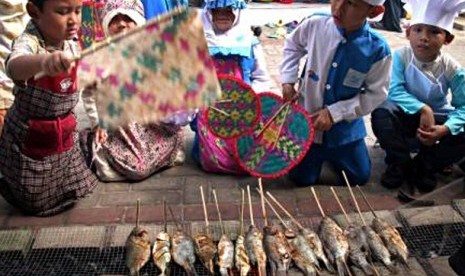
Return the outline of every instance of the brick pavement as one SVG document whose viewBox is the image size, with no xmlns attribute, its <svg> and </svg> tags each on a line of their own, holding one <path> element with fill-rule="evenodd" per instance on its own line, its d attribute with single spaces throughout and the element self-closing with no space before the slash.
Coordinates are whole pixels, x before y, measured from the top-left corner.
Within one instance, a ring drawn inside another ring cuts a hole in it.
<svg viewBox="0 0 465 276">
<path fill-rule="evenodd" d="M 206 192 L 210 219 L 216 220 L 216 213 L 213 204 L 211 189 L 216 189 L 219 197 L 220 205 L 225 220 L 237 220 L 239 216 L 240 204 L 240 189 L 249 184 L 256 188 L 256 179 L 248 177 L 241 177 L 207 174 L 199 170 L 190 157 L 183 166 L 171 168 L 166 170 L 138 183 L 101 183 L 95 191 L 88 197 L 80 201 L 75 208 L 56 216 L 48 218 L 37 218 L 22 215 L 0 198 L 0 229 L 15 228 L 39 228 L 47 226 L 72 225 L 107 225 L 131 223 L 135 222 L 135 204 L 137 199 L 141 200 L 142 208 L 141 221 L 145 223 L 158 223 L 162 221 L 162 208 L 161 204 L 164 198 L 172 206 L 179 219 L 187 222 L 204 220 L 199 191 L 199 187 L 203 186 Z M 320 217 L 309 188 L 298 188 L 284 178 L 273 180 L 264 180 L 265 189 L 270 191 L 286 205 L 298 219 L 311 219 Z M 363 188 L 376 210 L 392 210 L 402 207 L 394 196 L 395 192 L 389 191 L 383 188 L 378 184 L 380 175 L 384 169 L 382 149 L 374 147 L 374 136 L 367 137 L 373 162 L 373 175 L 369 184 Z M 278 67 L 280 63 L 283 40 L 267 38 L 267 34 L 273 30 L 267 29 L 261 37 L 270 73 L 274 81 L 273 91 L 278 89 L 279 77 Z M 334 182 L 334 176 L 329 170 L 325 169 L 321 179 L 321 186 L 316 187 L 317 192 L 320 196 L 324 210 L 329 214 L 340 213 L 327 187 Z M 465 32 L 461 31 L 456 33 L 456 40 L 445 50 L 452 53 L 461 63 L 465 65 L 465 52 L 463 51 L 465 42 Z M 403 34 L 383 32 L 393 49 L 407 43 Z M 351 210 L 355 210 L 346 188 L 337 188 L 345 206 Z M 254 213 L 257 219 L 262 218 L 257 194 L 252 188 Z M 186 128 L 186 150 L 191 151 L 193 133 Z M 449 193 L 442 201 L 446 202 L 453 198 L 463 197 L 463 190 L 455 193 Z M 80 118 L 81 127 L 87 125 L 81 109 Z M 443 179 L 443 183 L 447 183 L 458 175 Z M 360 204 L 363 211 L 368 211 L 368 207 L 364 204 Z"/>
</svg>

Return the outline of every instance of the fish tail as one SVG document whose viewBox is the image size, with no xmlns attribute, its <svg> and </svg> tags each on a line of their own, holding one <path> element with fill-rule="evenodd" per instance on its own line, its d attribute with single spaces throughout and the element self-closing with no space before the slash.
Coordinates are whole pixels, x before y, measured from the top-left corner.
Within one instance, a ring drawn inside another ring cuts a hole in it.
<svg viewBox="0 0 465 276">
<path fill-rule="evenodd" d="M 264 276 L 268 275 L 266 273 L 266 265 L 264 266 L 259 265 L 258 268 L 258 270 L 259 276 Z"/>
<path fill-rule="evenodd" d="M 405 259 L 401 257 L 397 258 L 399 259 L 399 263 L 407 270 L 411 270 L 411 268 L 406 259 Z"/>
<path fill-rule="evenodd" d="M 340 257 L 336 259 L 336 263 L 337 271 L 338 276 L 340 276 L 351 275 L 350 271 L 343 257 Z"/>
<path fill-rule="evenodd" d="M 334 265 L 331 265 L 327 259 L 320 258 L 322 259 L 319 259 L 323 262 L 326 268 L 329 272 L 333 274 L 334 273 L 336 272 L 333 266 Z"/>
</svg>

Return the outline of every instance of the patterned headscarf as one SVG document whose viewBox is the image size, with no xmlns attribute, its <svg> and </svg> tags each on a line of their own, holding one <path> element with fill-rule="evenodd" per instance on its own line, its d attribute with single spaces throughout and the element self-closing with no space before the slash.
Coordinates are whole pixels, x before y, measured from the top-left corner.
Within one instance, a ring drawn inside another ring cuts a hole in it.
<svg viewBox="0 0 465 276">
<path fill-rule="evenodd" d="M 110 23 L 113 18 L 119 14 L 125 15 L 132 19 L 138 26 L 145 24 L 146 21 L 144 15 L 144 9 L 143 5 L 140 0 L 108 0 L 106 3 L 102 13 L 102 26 L 106 35 L 109 36 L 108 28 Z"/>
</svg>

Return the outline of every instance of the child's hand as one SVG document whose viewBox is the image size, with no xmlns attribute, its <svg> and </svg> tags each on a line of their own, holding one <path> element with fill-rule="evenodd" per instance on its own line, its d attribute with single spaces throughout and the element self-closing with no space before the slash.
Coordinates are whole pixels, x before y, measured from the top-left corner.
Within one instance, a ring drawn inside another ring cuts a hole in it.
<svg viewBox="0 0 465 276">
<path fill-rule="evenodd" d="M 282 85 L 282 92 L 283 98 L 287 101 L 291 101 L 296 100 L 298 96 L 298 92 L 295 90 L 294 85 L 295 84 L 292 84 L 287 83 Z"/>
<path fill-rule="evenodd" d="M 97 127 L 97 129 L 95 131 L 95 139 L 98 144 L 103 144 L 107 141 L 108 137 L 107 131 L 106 130 L 99 127 Z"/>
<path fill-rule="evenodd" d="M 424 130 L 420 128 L 418 129 L 417 134 L 417 135 L 420 141 L 423 145 L 429 146 L 433 145 L 438 141 L 451 132 L 450 131 L 447 126 L 441 125 L 434 125 L 428 130 Z"/>
<path fill-rule="evenodd" d="M 52 76 L 57 75 L 57 74 L 68 70 L 72 66 L 73 60 L 70 56 L 61 51 L 56 51 L 47 55 L 46 55 L 42 61 L 41 66 L 42 71 L 47 75 Z"/>
<path fill-rule="evenodd" d="M 435 124 L 435 120 L 433 110 L 427 105 L 425 105 L 421 110 L 420 120 L 419 127 L 421 129 L 424 131 L 427 131 L 431 129 Z"/>
<path fill-rule="evenodd" d="M 327 108 L 323 108 L 312 114 L 312 116 L 311 116 L 314 129 L 320 131 L 326 131 L 332 128 L 333 122 L 331 115 L 328 109 Z"/>
</svg>

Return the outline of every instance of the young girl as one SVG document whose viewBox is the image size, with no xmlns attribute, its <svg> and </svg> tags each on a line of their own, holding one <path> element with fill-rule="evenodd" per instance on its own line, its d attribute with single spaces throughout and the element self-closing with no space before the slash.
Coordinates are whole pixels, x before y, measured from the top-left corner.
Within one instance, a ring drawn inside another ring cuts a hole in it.
<svg viewBox="0 0 465 276">
<path fill-rule="evenodd" d="M 214 59 L 217 73 L 232 75 L 251 85 L 255 92 L 261 92 L 269 90 L 270 86 L 270 78 L 267 71 L 265 63 L 263 50 L 259 43 L 258 39 L 254 36 L 249 25 L 242 21 L 240 11 L 246 7 L 245 1 L 239 0 L 212 0 L 206 2 L 201 16 L 204 28 L 205 35 L 208 45 L 210 54 Z M 206 127 L 206 119 L 202 117 L 202 112 L 198 112 L 197 120 L 191 124 L 191 128 L 196 132 L 193 149 L 193 156 L 196 161 L 199 162 L 203 169 L 210 172 L 214 172 L 238 174 L 242 174 L 246 172 L 239 167 L 232 154 L 232 141 L 218 138 L 213 135 Z"/>
<path fill-rule="evenodd" d="M 6 62 L 6 72 L 15 83 L 14 91 L 15 99 L 11 108 L 7 114 L 0 144 L 0 170 L 4 177 L 0 187 L 0 192 L 9 203 L 29 214 L 40 216 L 47 216 L 63 211 L 92 190 L 97 185 L 97 180 L 85 163 L 79 146 L 76 128 L 76 119 L 73 110 L 79 98 L 76 88 L 76 67 L 73 67 L 71 57 L 79 54 L 75 40 L 81 21 L 81 0 L 34 0 L 28 2 L 26 7 L 31 19 L 23 33 L 14 42 L 11 53 Z M 44 72 L 47 76 L 36 79 L 33 77 L 40 72 Z"/>
<path fill-rule="evenodd" d="M 98 118 L 94 96 L 97 90 L 91 88 L 83 90 L 83 99 L 85 108 L 91 122 L 91 126 L 95 131 L 94 145 L 98 148 L 101 144 L 101 149 L 93 151 L 97 175 L 101 181 L 119 181 L 124 179 L 135 180 L 140 180 L 149 176 L 162 168 L 180 164 L 184 161 L 182 129 L 178 126 L 161 123 L 155 123 L 144 125 L 135 122 L 110 132 L 109 138 L 105 129 L 98 128 Z M 143 4 L 138 0 L 108 0 L 102 14 L 102 24 L 104 31 L 107 36 L 116 34 L 136 27 L 145 23 Z M 110 89 L 104 83 L 96 89 Z"/>
</svg>

